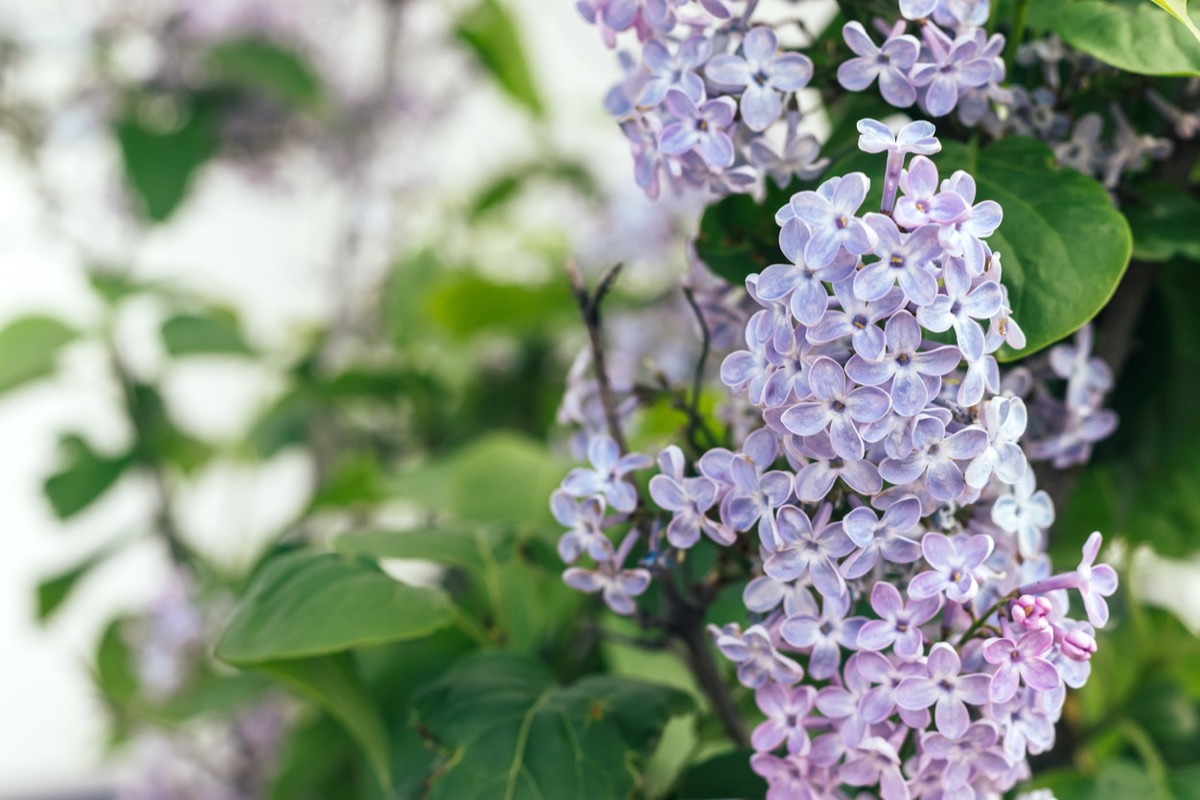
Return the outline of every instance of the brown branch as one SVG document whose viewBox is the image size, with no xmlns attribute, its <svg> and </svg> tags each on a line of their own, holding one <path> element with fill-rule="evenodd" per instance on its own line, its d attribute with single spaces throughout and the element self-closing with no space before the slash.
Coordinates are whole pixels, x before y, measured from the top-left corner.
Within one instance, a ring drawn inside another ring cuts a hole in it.
<svg viewBox="0 0 1200 800">
<path fill-rule="evenodd" d="M 589 293 L 581 273 L 574 261 L 568 261 L 566 269 L 572 290 L 580 310 L 581 317 L 588 334 L 591 354 L 606 422 L 609 432 L 622 454 L 628 453 L 627 441 L 620 423 L 616 400 L 607 369 L 600 316 L 600 307 L 604 298 L 611 290 L 623 267 L 620 263 L 614 265 L 604 273 L 594 292 Z"/>
</svg>

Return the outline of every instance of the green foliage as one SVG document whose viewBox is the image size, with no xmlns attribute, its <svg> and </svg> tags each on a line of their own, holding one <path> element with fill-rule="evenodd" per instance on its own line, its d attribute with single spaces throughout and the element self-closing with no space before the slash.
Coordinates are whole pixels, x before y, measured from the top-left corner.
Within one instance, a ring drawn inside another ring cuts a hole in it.
<svg viewBox="0 0 1200 800">
<path fill-rule="evenodd" d="M 140 200 L 140 209 L 151 222 L 160 223 L 166 221 L 180 206 L 197 172 L 216 152 L 218 143 L 218 116 L 216 107 L 211 100 L 181 102 L 177 112 L 181 119 L 176 124 L 163 126 L 149 124 L 136 113 L 129 113 L 117 121 L 115 131 L 123 160 L 127 179 Z"/>
<path fill-rule="evenodd" d="M 235 314 L 226 310 L 213 309 L 205 313 L 183 313 L 175 315 L 164 321 L 161 331 L 163 341 L 167 351 L 171 356 L 204 355 L 252 355 L 253 351 L 245 341 Z"/>
<path fill-rule="evenodd" d="M 463 17 L 457 29 L 457 35 L 472 51 L 481 65 L 516 102 L 524 106 L 536 117 L 544 115 L 544 108 L 520 40 L 516 24 L 505 7 L 497 0 L 483 0 Z"/>
<path fill-rule="evenodd" d="M 1046 3 L 1044 23 L 1059 34 L 1067 44 L 1119 69 L 1143 75 L 1200 75 L 1200 43 L 1190 31 L 1195 25 L 1180 25 L 1180 17 L 1173 19 L 1174 13 L 1166 14 L 1149 0 L 1085 0 L 1078 2 L 1051 1 Z M 1185 3 L 1171 2 L 1180 12 Z"/>
<path fill-rule="evenodd" d="M 556 283 L 539 285 L 497 283 L 471 274 L 463 274 L 445 281 L 428 296 L 427 303 L 428 313 L 434 322 L 453 336 L 465 338 L 491 330 L 500 329 L 513 334 L 536 332 L 576 314 L 574 300 L 568 289 L 565 279 Z"/>
<path fill-rule="evenodd" d="M 585 678 L 567 689 L 556 684 L 550 674 L 536 662 L 506 654 L 482 654 L 462 661 L 416 696 L 414 705 L 417 721 L 449 756 L 430 782 L 428 800 L 471 800 L 564 797 L 625 799 L 638 783 L 638 755 L 651 749 L 669 718 L 687 712 L 692 704 L 685 693 L 651 684 L 603 676 Z"/>
<path fill-rule="evenodd" d="M 68 598 L 79 582 L 95 568 L 106 561 L 120 548 L 120 543 L 116 545 L 106 545 L 67 569 L 39 582 L 36 589 L 36 613 L 38 621 L 43 623 L 49 620 Z"/>
<path fill-rule="evenodd" d="M 60 350 L 76 338 L 77 332 L 57 319 L 48 316 L 35 315 L 18 318 L 8 323 L 0 332 L 0 393 L 6 392 L 49 375 L 55 370 Z"/>
<path fill-rule="evenodd" d="M 120 477 L 133 460 L 131 453 L 109 456 L 96 452 L 84 438 L 77 434 L 68 434 L 60 440 L 60 468 L 44 481 L 44 493 L 56 515 L 61 519 L 67 519 L 81 512 L 105 493 Z"/>
<path fill-rule="evenodd" d="M 526 525 L 549 526 L 553 524 L 548 498 L 567 470 L 565 466 L 552 457 L 544 446 L 526 437 L 512 433 L 496 432 L 478 439 L 467 446 L 399 476 L 395 484 L 396 493 L 444 512 L 451 518 L 464 522 L 504 525 Z"/>
<path fill-rule="evenodd" d="M 767 786 L 764 780 L 750 769 L 749 761 L 752 751 L 735 751 L 713 757 L 694 766 L 685 773 L 681 781 L 677 800 L 726 800 L 730 798 L 755 798 L 765 796 Z"/>
<path fill-rule="evenodd" d="M 1200 440 L 1200 420 L 1194 412 L 1195 399 L 1200 391 L 1200 373 L 1196 368 L 1200 345 L 1200 324 L 1192 307 L 1200 287 L 1200 275 L 1193 264 L 1179 263 L 1138 268 L 1155 271 L 1156 287 L 1137 334 L 1137 341 L 1144 344 L 1130 359 L 1112 397 L 1112 405 L 1121 416 L 1121 425 L 1111 442 L 1106 443 L 1084 473 L 1059 522 L 1055 547 L 1069 546 L 1074 552 L 1090 530 L 1100 530 L 1133 543 L 1147 542 L 1163 555 L 1186 556 L 1200 548 L 1196 533 L 1200 526 L 1200 497 L 1194 489 L 1200 482 L 1200 456 L 1194 444 Z"/>
<path fill-rule="evenodd" d="M 1165 10 L 1185 27 L 1199 43 L 1200 41 L 1200 30 L 1191 17 L 1188 8 L 1188 0 L 1153 0 L 1153 2 Z"/>
<path fill-rule="evenodd" d="M 453 612 L 446 596 L 437 590 L 406 585 L 369 566 L 349 562 L 335 555 L 298 551 L 274 557 L 261 570 L 242 597 L 218 645 L 216 657 L 236 666 L 253 666 L 261 663 L 335 653 L 367 645 L 418 638 L 451 624 Z"/>
<path fill-rule="evenodd" d="M 383 721 L 359 675 L 356 663 L 350 654 L 342 652 L 318 657 L 283 661 L 271 661 L 255 664 L 256 669 L 290 687 L 322 708 L 340 722 L 363 749 L 380 784 L 386 792 L 391 792 L 392 780 L 389 763 L 390 745 Z"/>
<path fill-rule="evenodd" d="M 947 140 L 935 160 L 943 177 L 960 168 L 975 176 L 979 200 L 992 199 L 1004 206 L 1004 222 L 988 242 L 1002 257 L 1005 283 L 1015 317 L 1027 336 L 1028 346 L 1018 353 L 1005 348 L 999 356 L 1007 361 L 1033 353 L 1073 332 L 1089 320 L 1110 300 L 1130 259 L 1132 242 L 1128 224 L 1114 208 L 1101 184 L 1072 170 L 1056 168 L 1052 152 L 1042 143 L 1024 137 L 1010 137 L 980 150 Z M 783 258 L 777 246 L 778 228 L 772 216 L 790 194 L 769 192 L 767 202 L 760 206 L 744 196 L 729 197 L 708 208 L 701 224 L 699 255 L 722 276 L 735 282 Z M 825 177 L 861 171 L 872 177 L 873 188 L 863 208 L 879 208 L 884 157 L 856 152 L 830 166 Z"/>
<path fill-rule="evenodd" d="M 271 41 L 247 38 L 221 42 L 209 51 L 209 64 L 218 81 L 225 85 L 268 95 L 284 103 L 303 109 L 311 109 L 319 106 L 324 99 L 321 81 L 300 53 Z"/>
<path fill-rule="evenodd" d="M 1163 262 L 1179 256 L 1200 262 L 1200 237 L 1196 236 L 1195 226 L 1200 223 L 1200 201 L 1188 190 L 1173 184 L 1157 181 L 1137 186 L 1138 200 L 1124 209 L 1133 233 L 1135 258 L 1141 261 Z"/>
<path fill-rule="evenodd" d="M 341 535 L 332 544 L 337 551 L 350 556 L 359 556 L 377 559 L 413 559 L 426 560 L 480 574 L 490 565 L 511 556 L 516 537 L 509 531 L 470 529 L 441 529 L 436 530 L 381 531 L 375 532 L 353 532 Z"/>
</svg>

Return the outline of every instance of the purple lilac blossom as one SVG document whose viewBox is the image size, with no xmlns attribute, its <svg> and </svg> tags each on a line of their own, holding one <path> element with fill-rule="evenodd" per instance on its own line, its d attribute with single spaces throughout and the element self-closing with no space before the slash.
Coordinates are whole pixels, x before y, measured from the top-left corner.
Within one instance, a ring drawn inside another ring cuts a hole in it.
<svg viewBox="0 0 1200 800">
<path fill-rule="evenodd" d="M 1082 453 L 1069 420 L 1099 416 L 1104 391 L 1086 341 L 1056 356 L 1035 357 L 1002 380 L 995 350 L 1022 339 L 1001 282 L 1001 258 L 986 242 L 1002 219 L 999 207 L 975 202 L 975 182 L 962 171 L 939 183 L 934 162 L 914 153 L 936 153 L 940 147 L 929 123 L 914 123 L 895 134 L 875 121 L 862 121 L 860 147 L 887 155 L 884 180 L 904 192 L 891 216 L 862 210 L 866 175 L 829 178 L 813 193 L 799 194 L 775 215 L 788 264 L 770 265 L 746 281 L 745 350 L 726 356 L 720 377 L 736 394 L 724 419 L 736 421 L 730 446 L 701 450 L 690 466 L 682 448 L 664 449 L 648 496 L 633 504 L 646 526 L 634 528 L 654 577 L 667 579 L 686 548 L 715 548 L 731 541 L 754 570 L 742 593 L 747 618 L 708 630 L 768 718 L 755 732 L 752 767 L 769 780 L 768 798 L 837 797 L 853 784 L 885 798 L 992 796 L 1007 792 L 1028 774 L 1027 756 L 1050 748 L 1066 691 L 1086 681 L 1097 645 L 1091 624 L 1067 618 L 1066 590 L 1079 590 L 1092 623 L 1104 622 L 1117 575 L 1097 560 L 1100 540 L 1090 540 L 1077 569 L 1053 575 L 1043 542 L 1054 509 L 1027 464 L 1026 452 L 1041 442 L 1055 459 Z M 888 283 L 864 294 L 855 283 L 872 265 L 909 255 L 911 247 L 932 291 Z M 571 529 L 589 502 L 587 533 L 631 520 L 606 497 L 599 463 L 583 503 L 560 510 Z M 925 23 L 959 31 L 978 15 L 978 3 L 940 0 Z M 616 575 L 627 554 L 627 538 L 619 558 L 599 559 L 592 575 Z M 870 231 L 862 253 L 843 246 L 853 222 Z M 927 342 L 931 323 L 959 336 L 958 347 Z M 603 415 L 580 414 L 594 437 L 603 435 Z M 588 547 L 574 538 L 568 553 L 583 558 Z M 622 607 L 636 611 L 635 597 L 627 592 Z M 717 50 L 735 52 L 736 35 Z M 672 6 L 681 17 L 694 3 Z"/>
<path fill-rule="evenodd" d="M 711 82 L 741 91 L 740 107 L 742 119 L 749 128 L 756 132 L 764 131 L 779 118 L 783 111 L 783 103 L 781 95 L 798 91 L 806 86 L 813 76 L 813 64 L 808 57 L 798 53 L 778 53 L 778 38 L 772 29 L 765 27 L 754 27 L 746 34 L 742 46 L 742 56 L 720 55 L 713 57 L 708 63 L 705 73 Z"/>
</svg>

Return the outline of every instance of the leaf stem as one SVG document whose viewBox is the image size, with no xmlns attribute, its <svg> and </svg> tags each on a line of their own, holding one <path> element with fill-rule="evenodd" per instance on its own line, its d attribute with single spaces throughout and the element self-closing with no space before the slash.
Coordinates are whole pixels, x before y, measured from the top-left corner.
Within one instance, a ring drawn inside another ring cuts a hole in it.
<svg viewBox="0 0 1200 800">
<path fill-rule="evenodd" d="M 1032 0 L 1016 0 L 1013 22 L 1013 26 L 1005 55 L 1006 75 L 1010 75 L 1014 65 L 1017 52 L 1022 42 L 1026 28 L 1029 8 Z"/>
</svg>

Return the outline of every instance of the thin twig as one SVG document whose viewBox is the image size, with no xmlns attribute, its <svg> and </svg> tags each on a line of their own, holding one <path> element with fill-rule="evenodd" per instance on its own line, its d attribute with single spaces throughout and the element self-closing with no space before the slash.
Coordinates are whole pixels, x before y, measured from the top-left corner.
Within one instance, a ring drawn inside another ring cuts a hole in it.
<svg viewBox="0 0 1200 800">
<path fill-rule="evenodd" d="M 566 269 L 573 293 L 577 301 L 582 319 L 588 334 L 591 354 L 607 426 L 622 455 L 628 452 L 628 445 L 620 422 L 615 395 L 607 370 L 600 317 L 600 307 L 604 298 L 612 288 L 623 267 L 621 263 L 615 264 L 605 272 L 593 293 L 589 293 L 581 273 L 574 261 L 568 261 Z"/>
<path fill-rule="evenodd" d="M 697 430 L 701 422 L 699 410 L 703 380 L 711 347 L 711 333 L 703 314 L 695 298 L 694 291 L 689 287 L 683 287 L 683 294 L 697 321 L 701 330 L 701 351 L 697 361 L 693 376 L 687 436 L 688 440 L 694 443 Z"/>
</svg>

